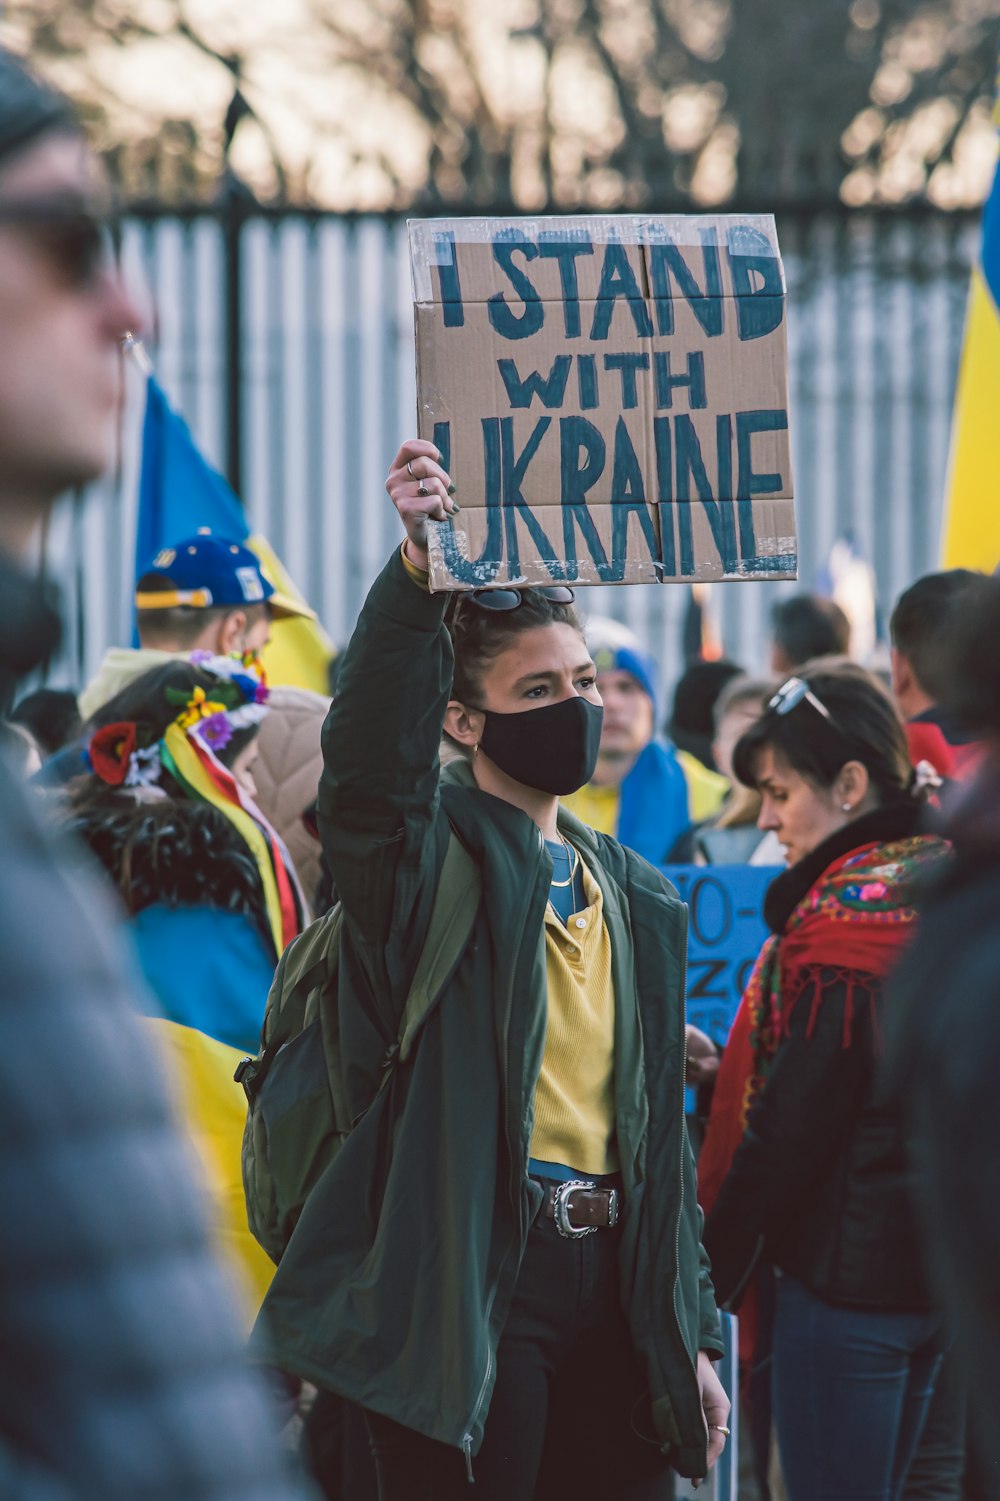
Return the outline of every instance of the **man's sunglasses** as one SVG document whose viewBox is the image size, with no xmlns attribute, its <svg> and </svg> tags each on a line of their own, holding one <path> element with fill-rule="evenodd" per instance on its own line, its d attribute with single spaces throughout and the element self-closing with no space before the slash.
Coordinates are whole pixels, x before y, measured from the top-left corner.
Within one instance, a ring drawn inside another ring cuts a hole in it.
<svg viewBox="0 0 1000 1501">
<path fill-rule="evenodd" d="M 513 611 L 523 603 L 523 591 L 515 588 L 480 588 L 460 596 L 480 609 L 499 613 Z M 567 605 L 573 603 L 575 596 L 574 590 L 567 586 L 544 586 L 531 591 L 553 603 Z"/>
<path fill-rule="evenodd" d="M 82 288 L 94 285 L 113 259 L 114 229 L 111 219 L 74 198 L 57 198 L 28 197 L 21 199 L 0 199 L 0 226 L 8 225 L 26 231 L 41 247 L 67 285 Z"/>
<path fill-rule="evenodd" d="M 810 689 L 805 681 L 797 677 L 792 677 L 781 686 L 770 700 L 767 707 L 769 711 L 781 716 L 785 716 L 803 702 L 807 703 L 823 716 L 827 721 L 833 724 L 833 717 L 828 709 Z"/>
</svg>

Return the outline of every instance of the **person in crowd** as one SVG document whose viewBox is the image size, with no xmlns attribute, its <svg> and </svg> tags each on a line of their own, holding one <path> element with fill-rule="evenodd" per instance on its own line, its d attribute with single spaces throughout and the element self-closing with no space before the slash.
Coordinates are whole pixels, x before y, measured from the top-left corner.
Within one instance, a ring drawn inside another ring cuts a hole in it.
<svg viewBox="0 0 1000 1501">
<path fill-rule="evenodd" d="M 384 1500 L 464 1498 L 471 1478 L 480 1501 L 524 1501 L 575 1494 L 654 1498 L 672 1494 L 669 1466 L 704 1477 L 725 1441 L 728 1404 L 713 1367 L 721 1345 L 683 1119 L 683 909 L 669 884 L 639 857 L 561 809 L 559 799 L 591 781 L 600 748 L 602 714 L 596 672 L 567 589 L 479 591 L 452 601 L 427 589 L 426 522 L 451 510 L 450 480 L 432 443 L 413 439 L 401 447 L 386 483 L 407 535 L 370 592 L 347 652 L 325 731 L 319 826 L 344 913 L 337 1000 L 348 1102 L 363 1118 L 313 1189 L 276 1271 L 254 1338 L 259 1355 L 365 1407 Z M 477 866 L 481 889 L 470 940 L 407 1057 L 380 1090 L 453 832 Z M 441 731 L 462 751 L 441 773 Z"/>
<path fill-rule="evenodd" d="M 600 748 L 594 773 L 588 784 L 564 800 L 565 807 L 595 830 L 613 836 L 652 863 L 661 865 L 678 836 L 689 827 L 687 781 L 672 746 L 656 740 L 656 664 L 631 631 L 614 620 L 596 617 L 587 622 L 587 639 L 597 670 L 597 684 L 604 706 Z"/>
<path fill-rule="evenodd" d="M 850 655 L 851 643 L 850 623 L 843 609 L 831 599 L 802 592 L 776 604 L 772 612 L 771 668 L 775 675 L 784 677 L 814 659 L 833 656 L 846 657 Z"/>
<path fill-rule="evenodd" d="M 322 767 L 321 730 L 330 706 L 330 698 L 303 688 L 276 685 L 269 690 L 268 713 L 261 726 L 257 742 L 258 753 L 254 771 L 257 804 L 284 839 L 295 870 L 311 910 L 317 913 L 324 910 L 319 893 L 322 885 L 321 852 L 313 811 Z"/>
<path fill-rule="evenodd" d="M 995 646 L 1000 628 L 1000 582 L 973 574 L 974 588 L 947 627 L 947 649 L 935 665 L 940 674 L 934 726 L 962 726 L 961 740 L 946 739 L 951 747 L 979 746 L 977 764 L 947 805 L 946 830 L 956 852 L 952 864 L 923 901 L 920 930 L 895 979 L 896 1005 L 887 1040 L 887 1052 L 912 1130 L 914 1162 L 919 1163 L 925 1231 L 933 1272 L 955 1322 L 955 1359 L 946 1357 L 944 1403 L 936 1398 L 928 1421 L 938 1448 L 919 1455 L 906 1495 L 943 1495 L 917 1484 L 938 1479 L 944 1462 L 966 1447 L 962 1495 L 972 1501 L 991 1501 L 1000 1494 L 1000 1459 L 997 1454 L 995 1416 L 1000 1407 L 1000 1306 L 996 1270 L 1000 1257 L 1000 1219 L 995 1180 L 995 1145 L 999 1132 L 997 1072 L 1000 1055 L 1000 988 L 996 915 L 1000 889 L 1000 685 Z M 966 1404 L 969 1412 L 968 1432 L 962 1432 Z M 968 763 L 957 768 L 961 782 Z"/>
<path fill-rule="evenodd" d="M 975 768 L 982 749 L 974 733 L 944 707 L 951 688 L 952 638 L 969 610 L 973 609 L 987 584 L 986 576 L 968 569 L 950 569 L 924 576 L 902 593 L 894 606 L 890 622 L 892 689 L 905 725 L 912 763 L 928 761 L 943 780 L 964 780 Z"/>
<path fill-rule="evenodd" d="M 269 641 L 272 620 L 313 615 L 307 607 L 276 591 L 255 554 L 241 543 L 215 535 L 206 527 L 194 535 L 160 550 L 136 585 L 135 602 L 139 648 L 109 648 L 96 674 L 80 695 L 79 710 L 83 720 L 90 720 L 99 708 L 135 678 L 172 657 L 188 658 L 193 651 L 255 660 Z"/>
<path fill-rule="evenodd" d="M 942 839 L 919 832 L 921 809 L 901 723 L 884 689 L 861 667 L 822 666 L 784 684 L 734 750 L 735 775 L 761 794 L 760 828 L 777 833 L 789 866 L 769 887 L 764 914 L 772 932 L 752 975 L 721 1064 L 700 1165 L 706 1239 L 721 1304 L 736 1308 L 761 1256 L 778 1270 L 772 1358 L 774 1416 L 789 1501 L 854 1496 L 894 1501 L 899 1495 L 926 1414 L 946 1337 L 938 1302 L 926 1285 L 903 1124 L 884 1077 L 880 1041 L 887 1023 L 886 980 L 916 930 L 915 895 L 920 882 L 942 867 L 948 852 Z"/>
<path fill-rule="evenodd" d="M 5 1496 L 105 1501 L 292 1501 L 299 1491 L 285 1474 L 264 1394 L 243 1361 L 235 1309 L 210 1244 L 205 1215 L 150 1047 L 133 1010 L 141 986 L 125 958 L 112 907 L 90 873 L 75 873 L 69 847 L 46 826 L 37 803 L 0 758 L 0 970 L 4 1046 L 0 1060 L 0 1349 L 0 1490 Z M 120 338 L 135 321 L 135 309 L 102 258 L 105 190 L 67 102 L 38 83 L 12 54 L 0 50 L 0 644 L 0 693 L 19 683 L 53 653 L 60 624 L 26 561 L 31 536 L 62 489 L 96 479 L 112 459 L 120 388 Z"/>
<path fill-rule="evenodd" d="M 688 666 L 676 685 L 667 731 L 673 742 L 688 783 L 691 817 L 696 824 L 712 817 L 720 810 L 730 790 L 729 782 L 716 765 L 713 757 L 714 711 L 718 697 L 728 683 L 741 674 L 741 670 L 735 663 L 724 661 L 695 661 Z"/>
<path fill-rule="evenodd" d="M 733 751 L 740 738 L 756 722 L 777 686 L 773 681 L 741 675 L 730 680 L 719 695 L 714 711 L 715 735 L 712 744 L 713 759 L 720 772 L 730 783 L 730 792 L 718 814 L 692 827 L 673 850 L 671 860 L 679 863 L 780 865 L 785 862 L 775 831 L 761 832 L 757 827 L 761 803 L 760 795 L 754 788 L 744 787 L 735 777 L 732 764 Z"/>
<path fill-rule="evenodd" d="M 216 536 L 206 527 L 194 536 L 162 550 L 138 581 L 135 598 L 140 647 L 109 649 L 98 671 L 79 697 L 80 713 L 93 722 L 107 702 L 137 678 L 153 669 L 189 659 L 193 652 L 234 659 L 257 671 L 274 620 L 312 616 L 313 612 L 296 600 L 277 592 L 254 553 L 241 544 Z M 320 715 L 303 713 L 302 701 L 280 693 L 268 716 L 260 807 L 288 850 L 304 854 L 307 867 L 297 875 L 311 898 L 316 884 L 316 847 L 302 828 L 302 815 L 311 797 L 298 804 L 266 771 L 271 764 L 315 768 L 318 781 Z M 46 764 L 38 780 L 44 788 L 57 787 L 81 771 L 85 745 L 78 737 Z"/>
<path fill-rule="evenodd" d="M 126 910 L 161 1037 L 172 1056 L 185 1114 L 213 1191 L 220 1242 L 231 1254 L 249 1312 L 255 1313 L 273 1270 L 247 1228 L 241 1169 L 244 1101 L 232 1078 L 240 1057 L 257 1049 L 267 997 L 279 955 L 303 925 L 304 905 L 287 853 L 257 806 L 254 773 L 259 735 L 268 714 L 267 691 L 259 671 L 232 658 L 196 653 L 192 663 L 173 659 L 135 679 L 104 706 L 85 730 L 89 770 L 67 788 L 69 823 L 107 872 Z"/>
<path fill-rule="evenodd" d="M 81 725 L 77 705 L 77 696 L 72 690 L 40 688 L 20 699 L 10 714 L 11 721 L 22 726 L 33 737 L 43 762 L 79 736 Z"/>
</svg>

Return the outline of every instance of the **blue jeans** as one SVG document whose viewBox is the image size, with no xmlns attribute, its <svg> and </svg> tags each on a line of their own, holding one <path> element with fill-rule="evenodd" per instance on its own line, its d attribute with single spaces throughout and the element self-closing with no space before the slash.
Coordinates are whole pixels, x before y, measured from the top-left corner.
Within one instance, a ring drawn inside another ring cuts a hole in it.
<svg viewBox="0 0 1000 1501">
<path fill-rule="evenodd" d="M 943 1349 L 942 1321 L 938 1316 L 865 1310 L 829 1305 L 788 1275 L 778 1278 L 772 1366 L 775 1425 L 789 1501 L 897 1501 L 928 1410 Z"/>
</svg>

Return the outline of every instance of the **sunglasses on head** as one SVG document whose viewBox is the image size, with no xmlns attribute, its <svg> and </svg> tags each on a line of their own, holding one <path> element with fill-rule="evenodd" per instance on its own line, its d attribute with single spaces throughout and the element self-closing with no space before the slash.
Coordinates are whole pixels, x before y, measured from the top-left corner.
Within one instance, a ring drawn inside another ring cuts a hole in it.
<svg viewBox="0 0 1000 1501">
<path fill-rule="evenodd" d="M 498 613 L 514 611 L 523 603 L 523 591 L 516 588 L 479 588 L 461 597 L 481 609 Z M 575 591 L 567 586 L 548 586 L 537 588 L 532 591 L 553 603 L 570 605 L 575 599 Z"/>
<path fill-rule="evenodd" d="M 76 198 L 55 198 L 28 197 L 21 199 L 0 199 L 0 226 L 9 225 L 27 232 L 40 246 L 67 285 L 82 288 L 94 285 L 113 258 L 113 226 L 109 218 Z"/>
<path fill-rule="evenodd" d="M 828 722 L 833 723 L 833 718 L 829 710 L 811 690 L 805 681 L 797 677 L 792 677 L 781 686 L 769 701 L 768 711 L 784 717 L 803 702 L 807 703 L 823 716 Z"/>
</svg>

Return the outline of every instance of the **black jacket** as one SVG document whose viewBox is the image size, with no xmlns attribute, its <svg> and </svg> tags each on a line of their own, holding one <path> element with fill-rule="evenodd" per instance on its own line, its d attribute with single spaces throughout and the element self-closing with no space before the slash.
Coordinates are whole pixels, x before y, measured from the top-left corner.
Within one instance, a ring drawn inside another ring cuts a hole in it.
<svg viewBox="0 0 1000 1501">
<path fill-rule="evenodd" d="M 886 1043 L 889 1066 L 902 1098 L 921 1172 L 918 1185 L 931 1271 L 957 1324 L 957 1335 L 975 1404 L 984 1415 L 984 1441 L 992 1448 L 1000 1397 L 1000 1183 L 997 1164 L 1000 1123 L 1000 765 L 995 752 L 948 821 L 956 859 L 922 906 L 920 932 L 892 981 L 893 1012 Z"/>
<path fill-rule="evenodd" d="M 283 1472 L 263 1394 L 245 1364 L 227 1280 L 210 1249 L 204 1207 L 191 1185 L 191 1151 L 176 1132 L 159 1071 L 132 1005 L 137 979 L 127 970 L 97 872 L 74 873 L 70 850 L 44 826 L 37 803 L 0 759 L 0 1300 L 0 1493 L 6 1501 L 290 1501 L 300 1493 Z M 32 605 L 30 583 L 0 559 L 0 678 L 11 682 L 31 664 L 23 616 L 11 621 L 10 611 Z"/>
<path fill-rule="evenodd" d="M 924 1311 L 932 1306 L 923 1268 L 914 1203 L 914 1187 L 899 1107 L 890 1090 L 880 1042 L 886 1002 L 880 987 L 855 993 L 850 1046 L 844 1047 L 846 984 L 824 973 L 824 996 L 808 1038 L 813 992 L 807 989 L 791 1012 L 788 1035 L 778 1049 L 765 1086 L 704 1231 L 720 1304 L 736 1303 L 760 1254 L 831 1303 L 874 1309 Z M 780 935 L 797 904 L 830 863 L 862 844 L 900 839 L 916 832 L 918 808 L 909 802 L 875 811 L 838 832 L 770 885 L 764 914 L 772 930 Z"/>
</svg>

